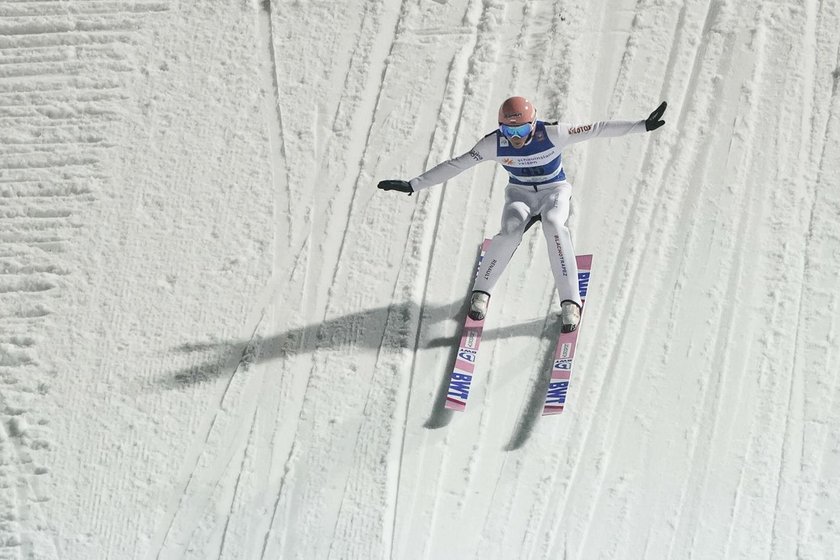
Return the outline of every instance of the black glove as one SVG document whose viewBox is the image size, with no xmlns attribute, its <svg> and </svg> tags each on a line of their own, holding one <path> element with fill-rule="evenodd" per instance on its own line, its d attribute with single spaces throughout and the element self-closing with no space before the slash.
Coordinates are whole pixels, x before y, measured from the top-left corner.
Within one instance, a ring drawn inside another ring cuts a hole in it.
<svg viewBox="0 0 840 560">
<path fill-rule="evenodd" d="M 651 131 L 656 129 L 664 125 L 665 121 L 661 119 L 667 107 L 667 102 L 663 101 L 650 115 L 645 122 L 645 126 L 647 131 Z"/>
<path fill-rule="evenodd" d="M 377 188 L 387 191 L 394 190 L 405 193 L 408 193 L 410 197 L 414 191 L 409 182 L 402 180 L 383 180 L 378 183 Z"/>
</svg>

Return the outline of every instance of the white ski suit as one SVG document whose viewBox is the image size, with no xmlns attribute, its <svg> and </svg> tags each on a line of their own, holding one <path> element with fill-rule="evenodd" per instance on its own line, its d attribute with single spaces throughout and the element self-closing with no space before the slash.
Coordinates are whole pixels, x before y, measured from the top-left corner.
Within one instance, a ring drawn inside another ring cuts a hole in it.
<svg viewBox="0 0 840 560">
<path fill-rule="evenodd" d="M 485 136 L 467 153 L 442 163 L 409 181 L 412 188 L 416 191 L 444 182 L 479 163 L 486 161 L 500 162 L 509 174 L 509 182 L 505 190 L 505 204 L 502 215 L 500 232 L 495 236 L 481 264 L 473 289 L 491 294 L 493 288 L 509 262 L 531 220 L 539 217 L 547 243 L 549 257 L 560 301 L 571 301 L 581 305 L 577 282 L 577 267 L 570 233 L 566 225 L 572 187 L 567 181 L 563 168 L 561 151 L 565 146 L 593 138 L 613 137 L 646 131 L 644 120 L 636 121 L 605 121 L 579 126 L 538 121 L 530 141 L 518 150 L 497 130 Z"/>
</svg>

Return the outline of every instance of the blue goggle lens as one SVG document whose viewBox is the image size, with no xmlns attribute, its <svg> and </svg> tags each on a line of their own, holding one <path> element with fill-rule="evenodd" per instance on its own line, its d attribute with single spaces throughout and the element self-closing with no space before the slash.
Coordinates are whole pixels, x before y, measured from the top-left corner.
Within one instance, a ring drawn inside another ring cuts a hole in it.
<svg viewBox="0 0 840 560">
<path fill-rule="evenodd" d="M 514 126 L 500 124 L 499 129 L 505 137 L 510 138 L 518 137 L 521 138 L 525 138 L 533 131 L 533 126 L 530 122 L 522 125 Z"/>
</svg>

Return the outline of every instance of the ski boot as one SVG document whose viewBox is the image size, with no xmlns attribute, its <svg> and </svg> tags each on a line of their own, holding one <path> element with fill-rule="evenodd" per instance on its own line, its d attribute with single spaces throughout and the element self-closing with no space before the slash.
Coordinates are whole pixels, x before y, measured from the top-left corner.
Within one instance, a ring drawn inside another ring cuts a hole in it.
<svg viewBox="0 0 840 560">
<path fill-rule="evenodd" d="M 561 310 L 560 314 L 561 324 L 561 333 L 570 333 L 576 330 L 580 320 L 580 313 L 581 309 L 578 304 L 570 300 L 566 300 L 561 303 Z"/>
<path fill-rule="evenodd" d="M 478 291 L 473 291 L 471 296 L 470 307 L 468 315 L 471 319 L 478 321 L 483 321 L 486 315 L 490 297 L 489 293 Z"/>
</svg>

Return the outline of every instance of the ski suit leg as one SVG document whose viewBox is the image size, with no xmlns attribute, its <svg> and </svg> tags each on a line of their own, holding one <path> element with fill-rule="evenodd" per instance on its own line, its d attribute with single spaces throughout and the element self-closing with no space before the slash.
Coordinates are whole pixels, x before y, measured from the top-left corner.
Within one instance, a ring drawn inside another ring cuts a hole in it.
<svg viewBox="0 0 840 560">
<path fill-rule="evenodd" d="M 501 229 L 499 233 L 495 235 L 481 263 L 473 289 L 491 294 L 494 287 L 521 241 L 532 214 L 530 207 L 522 193 L 518 192 L 516 187 L 508 186 L 505 193 L 506 202 L 502 212 Z"/>
<path fill-rule="evenodd" d="M 543 231 L 546 239 L 550 262 L 560 301 L 569 300 L 581 305 L 578 283 L 578 273 L 574 250 L 569 229 L 566 225 L 570 209 L 571 185 L 565 181 L 557 187 L 544 201 L 541 212 Z"/>
</svg>

